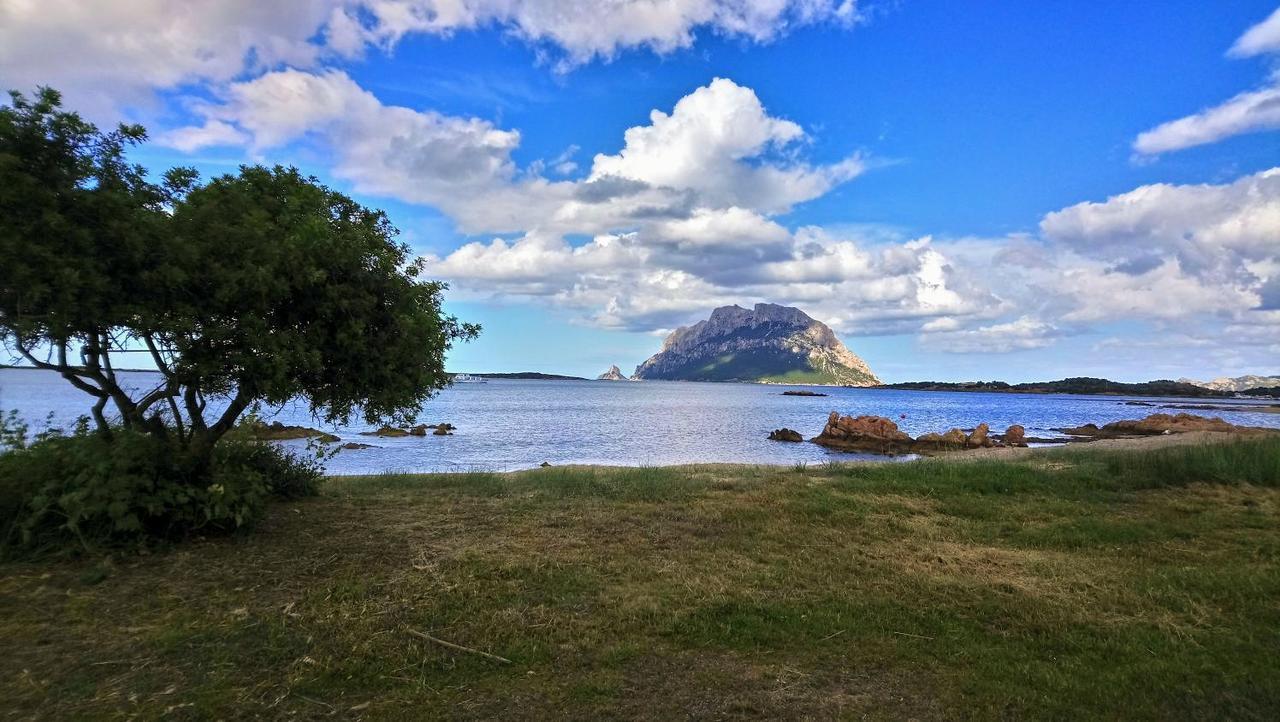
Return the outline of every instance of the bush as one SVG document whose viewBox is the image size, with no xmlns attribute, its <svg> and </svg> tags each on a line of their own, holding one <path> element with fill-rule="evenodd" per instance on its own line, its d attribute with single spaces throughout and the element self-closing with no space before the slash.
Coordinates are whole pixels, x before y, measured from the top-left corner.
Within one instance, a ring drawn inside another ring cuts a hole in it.
<svg viewBox="0 0 1280 722">
<path fill-rule="evenodd" d="M 214 455 L 214 472 L 218 475 L 250 475 L 258 477 L 270 494 L 283 499 L 296 499 L 318 495 L 323 472 L 318 456 L 309 458 L 291 452 L 275 444 L 228 438 L 220 443 Z"/>
<path fill-rule="evenodd" d="M 9 451 L 0 451 L 0 551 L 46 551 L 67 548 L 93 550 L 103 547 L 142 546 L 157 540 L 181 538 L 194 532 L 218 533 L 243 528 L 259 518 L 272 494 L 292 498 L 314 493 L 321 475 L 317 463 L 303 461 L 274 445 L 228 440 L 218 445 L 211 466 L 197 470 L 178 444 L 137 432 L 117 430 L 109 437 L 89 432 L 83 423 L 70 434 L 46 433 L 27 444 L 25 429 L 14 429 L 11 418 L 0 439 Z"/>
</svg>

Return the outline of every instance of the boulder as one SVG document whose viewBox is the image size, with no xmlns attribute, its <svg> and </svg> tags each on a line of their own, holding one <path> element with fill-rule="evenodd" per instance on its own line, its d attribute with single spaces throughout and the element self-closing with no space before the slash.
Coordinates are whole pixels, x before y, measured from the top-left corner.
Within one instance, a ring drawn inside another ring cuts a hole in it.
<svg viewBox="0 0 1280 722">
<path fill-rule="evenodd" d="M 1079 427 L 1059 429 L 1062 433 L 1075 436 L 1085 436 L 1095 438 L 1118 438 L 1203 431 L 1224 432 L 1240 432 L 1248 429 L 1228 423 L 1219 417 L 1206 417 L 1185 413 L 1175 415 L 1156 413 L 1139 420 L 1124 420 L 1108 423 L 1100 428 L 1093 424 L 1089 424 Z"/>
<path fill-rule="evenodd" d="M 1015 423 L 1007 429 L 1003 437 L 1003 441 L 1007 446 L 1020 447 L 1027 447 L 1024 427 Z"/>
<path fill-rule="evenodd" d="M 989 425 L 985 423 L 980 423 L 966 438 L 965 445 L 971 448 L 976 448 L 989 447 L 994 445 L 989 435 Z"/>
<path fill-rule="evenodd" d="M 373 448 L 378 448 L 372 445 L 356 442 L 347 442 L 339 448 L 346 449 L 355 450 Z"/>
<path fill-rule="evenodd" d="M 883 417 L 866 415 L 856 417 L 842 416 L 833 411 L 829 416 L 828 421 L 821 434 L 813 439 L 815 443 L 832 448 L 851 450 L 876 451 L 883 453 L 909 450 L 914 442 L 910 436 L 899 430 L 895 422 Z"/>
<path fill-rule="evenodd" d="M 963 448 L 966 442 L 966 435 L 960 429 L 953 429 L 945 433 L 929 432 L 921 435 L 915 441 L 916 451 L 933 451 L 952 450 Z"/>
<path fill-rule="evenodd" d="M 453 427 L 446 425 L 440 425 L 431 433 L 434 435 L 452 435 L 450 429 Z"/>
<path fill-rule="evenodd" d="M 339 437 L 324 431 L 307 427 L 286 425 L 274 420 L 270 425 L 257 420 L 249 428 L 250 434 L 254 439 L 276 441 L 302 439 L 315 439 L 321 442 L 330 443 L 340 441 Z"/>
<path fill-rule="evenodd" d="M 789 442 L 803 442 L 803 437 L 799 432 L 786 428 L 783 428 L 771 431 L 768 437 L 771 440 Z"/>
<path fill-rule="evenodd" d="M 425 436 L 429 427 L 424 424 L 420 424 L 415 426 L 408 429 L 408 434 L 415 436 Z"/>
<path fill-rule="evenodd" d="M 1085 436 L 1089 437 L 1098 436 L 1101 430 L 1096 424 L 1091 423 L 1078 427 L 1063 428 L 1056 431 L 1073 436 Z"/>
<path fill-rule="evenodd" d="M 384 426 L 374 431 L 364 432 L 360 432 L 361 435 L 370 436 L 375 436 L 392 438 L 397 437 L 402 437 L 410 435 L 410 431 L 392 427 Z"/>
<path fill-rule="evenodd" d="M 1157 413 L 1136 421 L 1119 421 L 1104 425 L 1103 432 L 1149 434 L 1183 433 L 1197 431 L 1208 431 L 1231 432 L 1239 431 L 1240 427 L 1231 424 L 1218 417 L 1206 417 L 1185 413 L 1174 415 Z"/>
</svg>

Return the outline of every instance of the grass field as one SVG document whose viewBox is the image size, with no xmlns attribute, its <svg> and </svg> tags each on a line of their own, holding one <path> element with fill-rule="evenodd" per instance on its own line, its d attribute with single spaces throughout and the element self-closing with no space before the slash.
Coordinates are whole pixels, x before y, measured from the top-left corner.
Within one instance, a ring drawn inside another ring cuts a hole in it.
<svg viewBox="0 0 1280 722">
<path fill-rule="evenodd" d="M 89 718 L 365 717 L 370 718 L 957 718 L 1275 719 L 1280 713 L 1280 440 L 1276 438 L 1138 452 L 1058 451 L 1012 461 L 949 459 L 897 464 L 775 468 L 545 469 L 520 473 L 334 478 L 321 498 L 277 506 L 259 528 L 233 539 L 197 540 L 144 556 L 0 564 L 0 709 L 6 717 Z M 507 658 L 510 664 L 429 642 L 409 630 Z"/>
</svg>

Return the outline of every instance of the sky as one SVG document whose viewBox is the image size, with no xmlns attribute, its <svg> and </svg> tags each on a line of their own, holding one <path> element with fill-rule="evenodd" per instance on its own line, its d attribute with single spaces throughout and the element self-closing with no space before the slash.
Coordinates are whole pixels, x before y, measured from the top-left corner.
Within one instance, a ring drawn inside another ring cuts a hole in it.
<svg viewBox="0 0 1280 722">
<path fill-rule="evenodd" d="M 628 372 L 659 348 L 664 335 L 722 305 L 768 302 L 797 306 L 829 326 L 885 380 L 1038 380 L 1085 375 L 1132 380 L 1280 372 L 1280 11 L 1275 0 L 1000 3 L 927 0 L 234 0 L 173 3 L 166 0 L 0 0 L 0 85 L 28 92 L 43 84 L 62 90 L 67 104 L 103 126 L 124 120 L 144 123 L 152 140 L 132 156 L 156 173 L 183 164 L 211 178 L 245 163 L 290 163 L 389 215 L 434 277 L 448 281 L 446 309 L 485 328 L 482 337 L 451 352 L 448 366 L 457 372 L 534 371 L 593 376 L 616 364 Z"/>
</svg>

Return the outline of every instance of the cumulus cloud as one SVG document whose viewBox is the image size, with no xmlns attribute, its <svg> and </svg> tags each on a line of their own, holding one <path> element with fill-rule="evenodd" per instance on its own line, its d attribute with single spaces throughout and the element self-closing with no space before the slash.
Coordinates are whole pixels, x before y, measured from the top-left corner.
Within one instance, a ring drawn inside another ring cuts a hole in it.
<svg viewBox="0 0 1280 722">
<path fill-rule="evenodd" d="M 1085 202 L 1046 215 L 1040 225 L 1043 236 L 1072 246 L 1102 252 L 1109 256 L 1141 255 L 1154 250 L 1179 253 L 1191 258 L 1227 251 L 1251 258 L 1272 257 L 1280 246 L 1280 168 L 1273 168 L 1220 185 L 1209 184 L 1187 185 L 1157 184 L 1143 186 L 1100 202 Z"/>
<path fill-rule="evenodd" d="M 627 178 L 653 186 L 693 190 L 704 203 L 717 206 L 738 205 L 770 212 L 784 212 L 794 204 L 822 195 L 835 185 L 862 173 L 864 164 L 855 156 L 830 166 L 814 167 L 803 164 L 749 163 L 803 139 L 806 133 L 794 122 L 769 116 L 753 90 L 720 77 L 678 101 L 670 115 L 658 109 L 651 112 L 649 125 L 630 128 L 624 133 L 625 147 L 616 155 L 598 154 L 593 161 L 592 178 L 611 177 Z"/>
<path fill-rule="evenodd" d="M 1139 134 L 1133 145 L 1135 152 L 1141 155 L 1151 156 L 1217 142 L 1234 136 L 1280 128 L 1280 73 L 1273 73 L 1264 88 L 1241 93 L 1220 104 L 1163 124 Z M 1280 52 L 1280 8 L 1266 19 L 1250 28 L 1237 40 L 1228 52 L 1228 56 L 1239 58 Z"/>
<path fill-rule="evenodd" d="M 493 25 L 533 45 L 554 47 L 563 54 L 554 61 L 561 70 L 597 59 L 610 60 L 625 49 L 646 48 L 661 55 L 691 46 L 699 29 L 762 43 L 769 42 L 793 28 L 818 23 L 853 24 L 858 18 L 855 0 L 615 0 L 603 5 L 597 0 L 367 0 L 349 7 L 335 9 L 329 28 L 330 44 L 350 54 L 360 54 L 365 44 L 389 47 L 410 33 L 443 34 Z"/>
<path fill-rule="evenodd" d="M 752 238 L 778 232 L 753 216 L 783 212 L 856 176 L 863 168 L 856 155 L 831 165 L 812 165 L 780 153 L 806 140 L 806 133 L 795 123 L 769 115 L 754 92 L 727 79 L 716 79 L 679 100 L 669 114 L 655 109 L 648 125 L 627 129 L 620 152 L 595 156 L 589 175 L 581 181 L 551 180 L 535 172 L 520 173 L 511 156 L 521 140 L 518 132 L 500 129 L 488 121 L 385 105 L 341 71 L 309 72 L 289 68 L 228 86 L 217 101 L 196 107 L 204 123 L 163 134 L 161 141 L 189 152 L 205 145 L 239 143 L 259 152 L 297 142 L 315 141 L 334 156 L 333 172 L 362 192 L 435 206 L 454 218 L 465 232 L 521 232 L 536 228 L 545 232 L 597 234 L 646 223 L 665 223 L 672 241 L 710 243 L 706 236 Z"/>
<path fill-rule="evenodd" d="M 152 91 L 194 84 L 215 84 L 283 67 L 316 68 L 329 61 L 358 58 L 372 46 L 386 52 L 412 34 L 446 35 L 458 31 L 495 27 L 534 46 L 563 70 L 596 59 L 610 60 L 621 52 L 641 47 L 663 54 L 692 45 L 699 30 L 766 43 L 796 27 L 819 23 L 849 25 L 859 19 L 854 0 L 611 0 L 603 10 L 598 0 L 231 0 L 175 3 L 168 0 L 133 0 L 124 3 L 69 0 L 8 0 L 0 4 L 0 78 L 9 87 L 29 89 L 48 84 L 64 90 L 75 107 L 104 118 L 150 98 Z"/>
<path fill-rule="evenodd" d="M 206 118 L 202 125 L 178 129 L 160 136 L 161 142 L 188 152 L 209 145 L 243 144 L 256 153 L 297 142 L 315 141 L 333 156 L 333 173 L 362 192 L 432 205 L 463 215 L 471 200 L 512 185 L 518 172 L 510 154 L 520 143 L 520 133 L 501 129 L 486 121 L 386 105 L 339 70 L 314 73 L 289 69 L 265 74 L 255 79 L 229 85 L 217 102 L 202 105 L 196 110 Z"/>
<path fill-rule="evenodd" d="M 284 63 L 306 68 L 316 62 L 321 50 L 309 40 L 333 10 L 330 0 L 235 0 L 177 3 L 166 0 L 135 0 L 126 3 L 86 2 L 75 0 L 8 0 L 0 4 L 0 77 L 8 88 L 31 89 L 38 85 L 50 85 L 65 91 L 73 106 L 96 115 L 110 114 L 120 107 L 148 99 L 151 90 L 171 88 L 187 83 L 226 81 L 244 72 L 258 71 Z"/>
<path fill-rule="evenodd" d="M 590 323 L 641 331 L 672 329 L 718 305 L 767 301 L 799 306 L 844 333 L 912 333 L 929 321 L 947 317 L 957 324 L 992 318 L 1004 308 L 997 298 L 952 267 L 945 255 L 926 238 L 865 249 L 858 239 L 834 236 L 819 228 L 804 228 L 793 234 L 778 226 L 760 225 L 769 231 L 722 255 L 702 244 L 673 241 L 672 229 L 658 224 L 631 233 L 602 235 L 575 247 L 563 238 L 533 232 L 513 241 L 471 242 L 442 258 L 429 258 L 429 272 L 455 282 L 455 289 L 482 296 L 541 298 L 576 311 Z M 704 210 L 698 222 L 736 224 L 747 218 L 737 211 L 721 212 L 720 220 L 711 221 Z"/>
<path fill-rule="evenodd" d="M 1061 319 L 1080 322 L 1140 318 L 1170 321 L 1211 316 L 1221 322 L 1259 323 L 1280 272 L 1280 169 L 1271 169 L 1224 184 L 1179 185 L 1159 184 L 1144 186 L 1099 202 L 1085 202 L 1047 215 L 1041 222 L 1041 234 L 1056 254 L 1052 269 L 1028 273 L 1057 303 Z M 1280 338 L 1280 325 L 1270 331 Z"/>
</svg>

